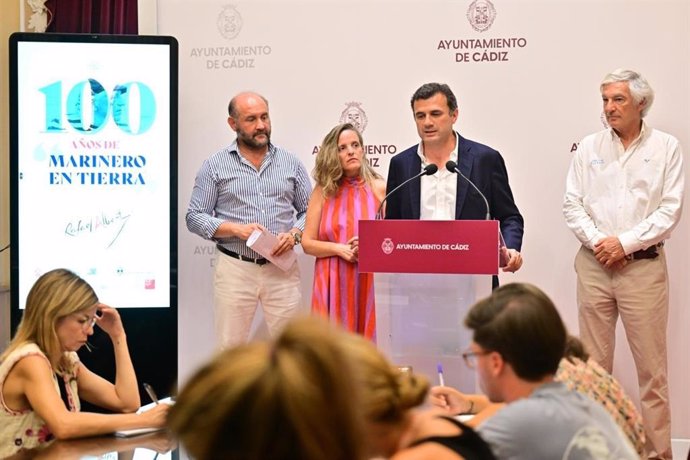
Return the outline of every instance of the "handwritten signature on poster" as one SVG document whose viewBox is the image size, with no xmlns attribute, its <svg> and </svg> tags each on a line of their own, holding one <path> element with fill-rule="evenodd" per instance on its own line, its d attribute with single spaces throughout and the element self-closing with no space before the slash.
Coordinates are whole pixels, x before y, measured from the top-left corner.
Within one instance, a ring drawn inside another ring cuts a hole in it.
<svg viewBox="0 0 690 460">
<path fill-rule="evenodd" d="M 65 228 L 65 234 L 72 237 L 79 237 L 85 235 L 94 234 L 98 233 L 103 234 L 108 231 L 114 231 L 114 235 L 106 247 L 106 249 L 111 247 L 115 243 L 125 227 L 131 215 L 120 210 L 111 213 L 101 212 L 101 215 L 76 218 L 72 221 L 68 222 Z"/>
</svg>

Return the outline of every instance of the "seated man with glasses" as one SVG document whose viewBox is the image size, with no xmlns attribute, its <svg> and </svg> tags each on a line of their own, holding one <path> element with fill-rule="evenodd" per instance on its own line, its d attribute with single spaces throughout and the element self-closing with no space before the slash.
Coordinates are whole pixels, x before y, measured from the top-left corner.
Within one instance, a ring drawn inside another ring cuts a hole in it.
<svg viewBox="0 0 690 460">
<path fill-rule="evenodd" d="M 579 339 L 571 335 L 567 339 L 565 354 L 561 360 L 554 380 L 565 384 L 568 389 L 580 392 L 600 404 L 605 408 L 627 437 L 640 456 L 644 455 L 645 435 L 642 419 L 637 409 L 619 382 L 592 359 Z M 429 400 L 432 404 L 453 414 L 472 415 L 470 419 L 464 421 L 466 425 L 475 428 L 504 405 L 503 403 L 491 403 L 485 394 L 465 394 L 451 387 L 438 386 L 431 388 Z M 484 354 L 467 351 L 461 354 L 466 364 L 471 370 L 476 368 L 477 356 Z"/>
<path fill-rule="evenodd" d="M 479 434 L 488 442 L 498 459 L 577 459 L 600 458 L 633 459 L 639 458 L 629 441 L 603 407 L 580 393 L 568 390 L 566 386 L 554 379 L 566 346 L 567 331 L 553 303 L 540 289 L 528 284 L 514 283 L 497 288 L 490 297 L 480 301 L 472 307 L 465 319 L 465 325 L 473 331 L 473 341 L 463 357 L 468 366 L 476 369 L 482 390 L 491 402 L 506 404 L 497 408 L 494 415 L 481 423 L 478 428 Z M 475 412 L 477 404 L 488 405 L 477 396 L 468 398 L 464 412 Z M 435 393 L 452 404 L 453 392 L 443 392 L 442 388 Z"/>
</svg>

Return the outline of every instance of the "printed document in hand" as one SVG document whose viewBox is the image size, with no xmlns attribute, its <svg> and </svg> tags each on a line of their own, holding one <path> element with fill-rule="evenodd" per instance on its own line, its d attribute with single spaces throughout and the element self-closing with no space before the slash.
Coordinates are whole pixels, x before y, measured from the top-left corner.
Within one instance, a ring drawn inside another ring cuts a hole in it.
<svg viewBox="0 0 690 460">
<path fill-rule="evenodd" d="M 248 239 L 246 245 L 250 248 L 258 253 L 284 271 L 288 270 L 293 266 L 296 261 L 296 254 L 294 250 L 287 251 L 279 256 L 272 255 L 271 252 L 278 242 L 278 237 L 267 231 L 255 230 Z"/>
<path fill-rule="evenodd" d="M 158 431 L 165 429 L 165 427 L 161 427 L 157 428 L 150 427 L 148 428 L 144 428 L 124 430 L 115 431 L 114 435 L 117 437 L 130 437 Z M 150 403 L 139 408 L 136 413 L 140 414 L 154 407 L 155 407 L 156 403 Z M 167 404 L 171 405 L 175 403 L 174 402 L 171 397 L 167 397 L 159 400 L 159 404 Z"/>
</svg>

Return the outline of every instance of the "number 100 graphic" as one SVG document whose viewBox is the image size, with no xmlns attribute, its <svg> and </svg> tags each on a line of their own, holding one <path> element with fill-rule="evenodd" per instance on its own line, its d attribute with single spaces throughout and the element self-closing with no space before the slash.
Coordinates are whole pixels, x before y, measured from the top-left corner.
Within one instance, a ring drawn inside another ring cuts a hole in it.
<svg viewBox="0 0 690 460">
<path fill-rule="evenodd" d="M 55 82 L 39 89 L 45 96 L 45 131 L 50 132 L 64 132 L 63 119 L 63 113 L 68 123 L 76 130 L 85 134 L 94 134 L 106 127 L 110 113 L 116 125 L 127 134 L 137 135 L 145 133 L 154 123 L 156 112 L 156 104 L 154 94 L 146 84 L 139 82 L 132 82 L 116 85 L 113 90 L 112 98 L 109 98 L 106 89 L 96 80 L 90 78 L 74 85 L 68 93 L 64 107 L 62 96 L 62 81 Z"/>
</svg>

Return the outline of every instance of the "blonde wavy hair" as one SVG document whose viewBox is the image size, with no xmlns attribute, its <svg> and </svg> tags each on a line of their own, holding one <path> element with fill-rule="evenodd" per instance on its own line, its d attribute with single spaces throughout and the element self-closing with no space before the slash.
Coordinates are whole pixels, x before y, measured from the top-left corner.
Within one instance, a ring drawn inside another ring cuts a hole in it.
<svg viewBox="0 0 690 460">
<path fill-rule="evenodd" d="M 50 360 L 54 370 L 60 372 L 71 371 L 67 353 L 63 351 L 56 331 L 56 327 L 59 320 L 69 315 L 84 312 L 98 304 L 98 299 L 92 287 L 84 280 L 74 273 L 66 269 L 55 269 L 42 275 L 33 285 L 27 297 L 26 307 L 16 333 L 5 352 L 0 357 L 1 363 L 11 352 L 27 343 L 34 342 Z M 56 356 L 60 357 L 55 361 Z"/>
<path fill-rule="evenodd" d="M 344 123 L 336 126 L 325 136 L 315 160 L 315 166 L 312 172 L 312 176 L 315 180 L 316 184 L 322 187 L 324 197 L 327 198 L 334 196 L 338 189 L 339 182 L 343 176 L 343 171 L 339 156 L 338 143 L 340 135 L 345 131 L 350 130 L 356 133 L 364 151 L 363 137 L 360 132 L 351 123 Z M 371 166 L 366 157 L 366 152 L 363 151 L 361 166 L 359 175 L 370 187 L 374 180 L 382 178 Z"/>
<path fill-rule="evenodd" d="M 169 426 L 177 435 L 192 456 L 198 459 L 286 460 L 290 459 L 313 460 L 329 459 L 342 460 L 358 460 L 363 458 L 361 443 L 362 418 L 356 385 L 352 382 L 350 361 L 339 343 L 343 334 L 335 331 L 323 320 L 308 317 L 293 320 L 273 343 L 255 342 L 224 351 L 199 370 L 182 390 L 168 417 Z"/>
</svg>

